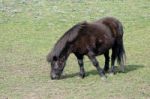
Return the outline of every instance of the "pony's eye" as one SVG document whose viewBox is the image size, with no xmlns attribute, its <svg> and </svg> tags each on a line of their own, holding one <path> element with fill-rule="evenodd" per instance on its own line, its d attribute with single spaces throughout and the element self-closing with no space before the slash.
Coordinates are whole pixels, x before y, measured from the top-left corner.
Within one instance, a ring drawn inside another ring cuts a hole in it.
<svg viewBox="0 0 150 99">
<path fill-rule="evenodd" d="M 57 57 L 55 55 L 53 58 L 54 61 L 57 61 Z"/>
</svg>

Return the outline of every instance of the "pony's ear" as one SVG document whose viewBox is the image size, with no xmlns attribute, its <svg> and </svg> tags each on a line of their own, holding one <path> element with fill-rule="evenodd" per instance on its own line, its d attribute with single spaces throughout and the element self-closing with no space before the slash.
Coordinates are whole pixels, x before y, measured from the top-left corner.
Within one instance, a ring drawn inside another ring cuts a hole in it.
<svg viewBox="0 0 150 99">
<path fill-rule="evenodd" d="M 50 53 L 46 56 L 46 60 L 49 62 L 51 62 L 51 53 Z"/>
</svg>

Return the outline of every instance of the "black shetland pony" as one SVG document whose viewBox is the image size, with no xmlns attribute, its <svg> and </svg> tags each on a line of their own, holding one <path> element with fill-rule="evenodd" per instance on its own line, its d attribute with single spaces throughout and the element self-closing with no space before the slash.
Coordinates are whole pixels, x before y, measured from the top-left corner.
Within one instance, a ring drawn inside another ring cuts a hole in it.
<svg viewBox="0 0 150 99">
<path fill-rule="evenodd" d="M 120 21 L 115 18 L 111 17 L 106 17 L 94 22 L 82 22 L 75 25 L 64 34 L 58 41 L 55 45 L 53 49 L 47 56 L 47 61 L 51 63 L 51 79 L 59 79 L 65 66 L 66 61 L 70 53 L 74 53 L 77 58 L 80 69 L 80 71 L 79 75 L 83 78 L 85 77 L 85 73 L 83 61 L 84 55 L 87 55 L 93 64 L 96 68 L 99 74 L 102 78 L 105 78 L 105 71 L 106 73 L 109 69 L 109 50 L 112 49 L 111 62 L 111 67 L 110 71 L 111 73 L 115 73 L 114 66 L 116 58 L 120 66 L 123 73 L 124 71 L 125 52 L 123 42 L 123 27 Z M 105 60 L 105 62 L 104 71 L 101 67 L 100 69 L 99 63 L 96 58 L 96 56 L 104 54 Z"/>
</svg>

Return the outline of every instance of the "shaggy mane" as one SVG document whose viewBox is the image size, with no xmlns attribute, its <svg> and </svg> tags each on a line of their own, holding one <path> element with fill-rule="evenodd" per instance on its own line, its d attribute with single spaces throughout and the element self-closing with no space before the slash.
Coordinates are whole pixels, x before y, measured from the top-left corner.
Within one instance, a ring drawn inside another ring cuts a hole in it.
<svg viewBox="0 0 150 99">
<path fill-rule="evenodd" d="M 50 62 L 54 56 L 59 57 L 61 53 L 67 45 L 67 43 L 71 42 L 76 39 L 81 29 L 85 26 L 86 22 L 85 21 L 80 23 L 79 23 L 75 25 L 66 32 L 64 34 L 57 42 L 52 50 L 48 55 L 47 57 L 47 61 L 49 61 Z"/>
</svg>

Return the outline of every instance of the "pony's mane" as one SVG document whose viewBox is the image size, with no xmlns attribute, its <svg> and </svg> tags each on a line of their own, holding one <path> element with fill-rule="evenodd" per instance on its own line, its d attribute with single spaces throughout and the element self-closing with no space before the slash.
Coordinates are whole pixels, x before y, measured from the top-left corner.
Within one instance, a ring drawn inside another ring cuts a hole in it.
<svg viewBox="0 0 150 99">
<path fill-rule="evenodd" d="M 85 27 L 86 22 L 85 21 L 80 23 L 79 23 L 75 25 L 66 32 L 64 34 L 57 42 L 51 52 L 52 53 L 49 53 L 47 57 L 47 61 L 51 61 L 54 56 L 59 57 L 61 53 L 67 45 L 67 43 L 69 43 L 75 40 L 77 37 L 80 31 L 83 27 L 84 25 Z"/>
</svg>

